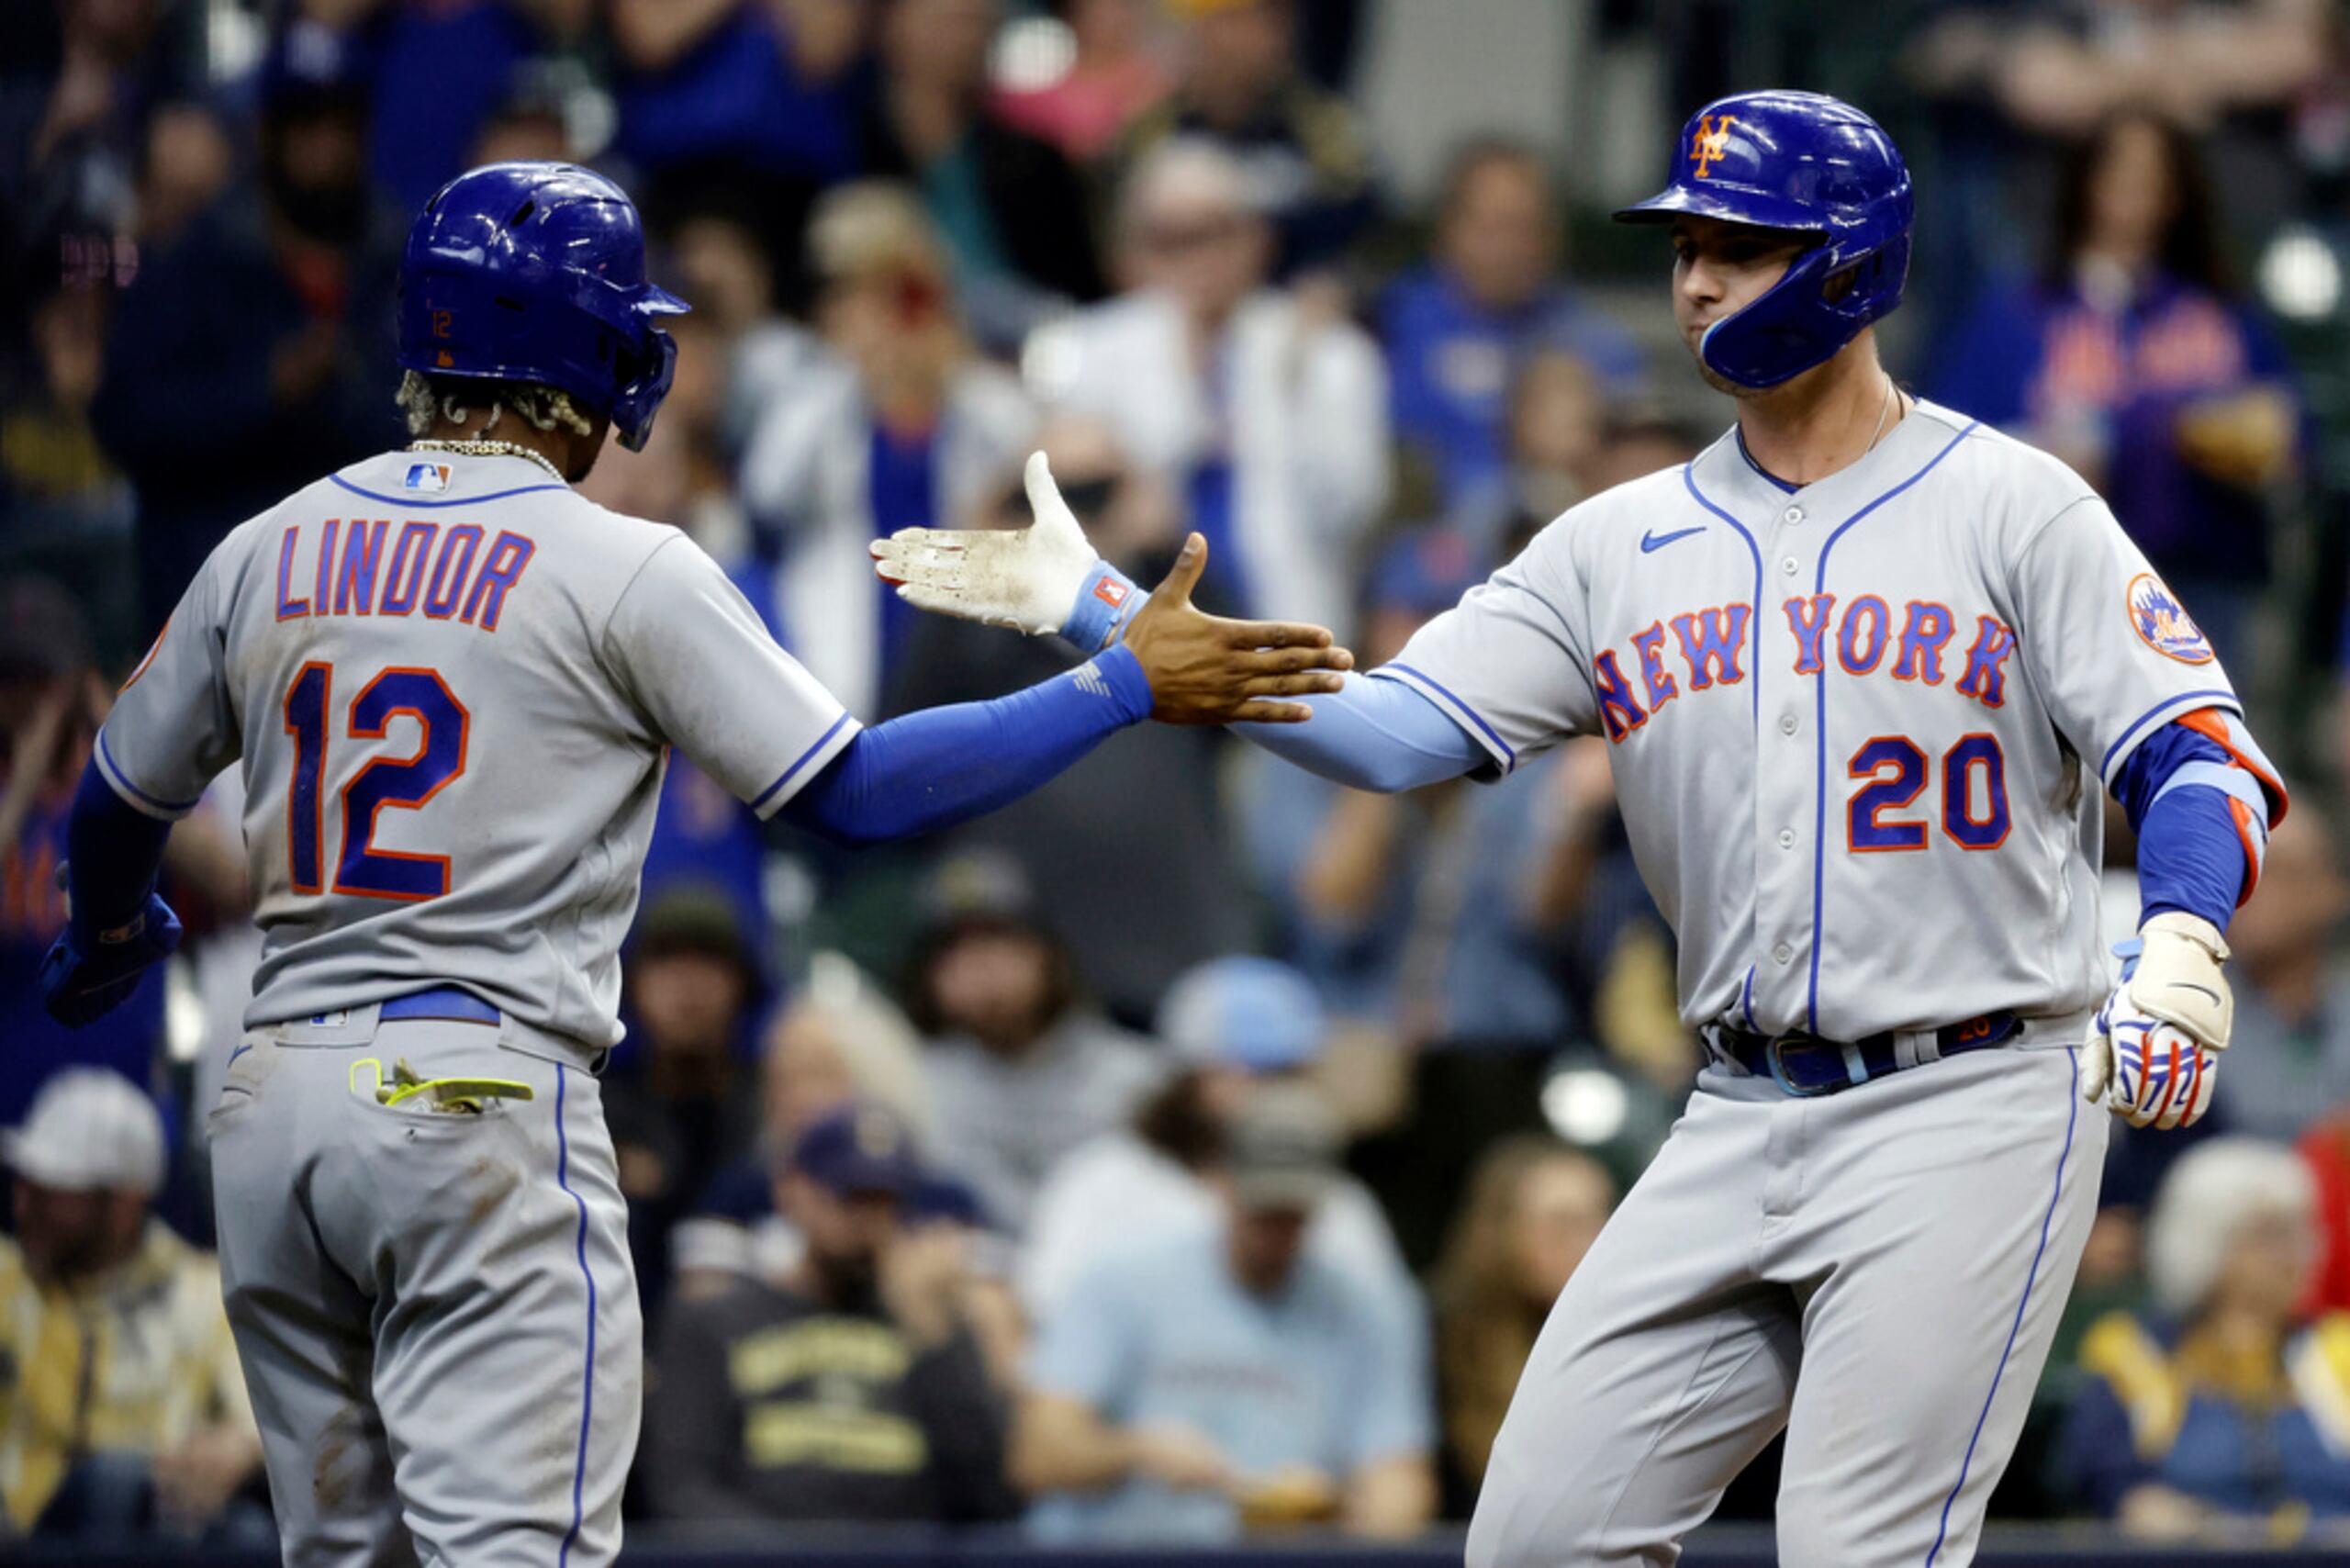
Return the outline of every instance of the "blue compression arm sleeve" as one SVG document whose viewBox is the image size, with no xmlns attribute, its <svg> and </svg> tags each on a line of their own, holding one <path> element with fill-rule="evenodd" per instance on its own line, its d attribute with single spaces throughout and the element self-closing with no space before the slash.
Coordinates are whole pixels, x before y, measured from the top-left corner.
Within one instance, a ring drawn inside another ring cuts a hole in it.
<svg viewBox="0 0 2350 1568">
<path fill-rule="evenodd" d="M 134 809 L 114 791 L 94 761 L 84 767 L 70 812 L 67 827 L 69 896 L 74 930 L 84 935 L 120 926 L 139 913 L 155 884 L 172 824 Z"/>
<path fill-rule="evenodd" d="M 2156 729 L 2126 760 L 2114 789 L 2139 839 L 2138 864 L 2143 919 L 2174 909 L 2197 915 L 2225 932 L 2255 866 L 2229 802 L 2233 799 L 2253 802 L 2254 816 L 2265 826 L 2268 811 L 2256 778 L 2236 765 L 2226 750 L 2204 735 L 2174 722 Z"/>
<path fill-rule="evenodd" d="M 1279 756 L 1320 776 L 1352 788 L 1382 793 L 1399 792 L 1471 773 L 1489 762 L 1484 749 L 1429 699 L 1399 681 L 1349 674 L 1340 692 L 1296 699 L 1313 709 L 1313 719 L 1303 724 L 1237 723 L 1229 728 Z"/>
<path fill-rule="evenodd" d="M 784 818 L 845 846 L 875 844 L 938 831 L 1007 804 L 1064 771 L 1114 731 L 1147 718 L 1153 703 L 1147 679 L 1132 652 L 1120 644 L 1074 670 L 1002 698 L 919 711 L 860 732 L 842 752 L 782 809 Z"/>
</svg>

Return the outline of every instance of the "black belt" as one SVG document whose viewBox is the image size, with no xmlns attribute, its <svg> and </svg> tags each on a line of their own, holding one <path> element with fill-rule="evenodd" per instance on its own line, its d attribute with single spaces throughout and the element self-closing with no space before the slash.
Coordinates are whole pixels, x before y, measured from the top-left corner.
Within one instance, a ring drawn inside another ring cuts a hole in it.
<svg viewBox="0 0 2350 1568">
<path fill-rule="evenodd" d="M 1772 1079 L 1787 1095 L 1811 1098 L 1835 1093 L 1918 1064 L 1900 1059 L 1895 1032 L 1880 1033 L 1855 1042 L 1834 1042 L 1800 1033 L 1772 1036 L 1717 1025 L 1712 1032 L 1718 1049 L 1752 1074 Z M 1938 1058 L 1998 1046 L 2018 1030 L 2020 1019 L 2001 1011 L 1934 1030 Z"/>
</svg>

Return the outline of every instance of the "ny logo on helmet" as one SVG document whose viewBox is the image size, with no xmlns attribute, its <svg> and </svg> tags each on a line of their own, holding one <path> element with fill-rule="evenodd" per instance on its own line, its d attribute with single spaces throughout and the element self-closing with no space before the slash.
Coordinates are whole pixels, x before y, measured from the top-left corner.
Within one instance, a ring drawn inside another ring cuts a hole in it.
<svg viewBox="0 0 2350 1568">
<path fill-rule="evenodd" d="M 1727 114 L 1718 117 L 1700 117 L 1689 156 L 1695 165 L 1695 177 L 1702 179 L 1708 177 L 1711 163 L 1727 156 L 1729 133 L 1736 123 L 1735 117 Z"/>
</svg>

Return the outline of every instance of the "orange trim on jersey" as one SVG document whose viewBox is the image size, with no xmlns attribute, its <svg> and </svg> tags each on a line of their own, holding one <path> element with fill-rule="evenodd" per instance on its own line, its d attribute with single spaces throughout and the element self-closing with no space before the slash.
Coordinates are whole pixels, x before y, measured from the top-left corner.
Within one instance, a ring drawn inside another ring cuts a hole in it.
<svg viewBox="0 0 2350 1568">
<path fill-rule="evenodd" d="M 2177 717 L 2176 722 L 2214 743 L 2228 754 L 2233 764 L 2252 774 L 2261 784 L 2272 803 L 2267 824 L 2272 829 L 2283 820 L 2290 801 L 2282 781 L 2236 745 L 2229 732 L 2224 715 L 2218 710 L 2204 707 Z"/>
<path fill-rule="evenodd" d="M 167 615 L 162 626 L 144 656 L 118 690 L 118 697 L 129 691 L 150 668 L 160 652 L 171 625 L 171 616 Z"/>
<path fill-rule="evenodd" d="M 2259 825 L 2255 821 L 2251 808 L 2239 799 L 2229 795 L 2227 801 L 2234 825 L 2245 856 L 2245 877 L 2236 905 L 2239 909 L 2252 898 L 2260 878 L 2263 862 Z"/>
</svg>

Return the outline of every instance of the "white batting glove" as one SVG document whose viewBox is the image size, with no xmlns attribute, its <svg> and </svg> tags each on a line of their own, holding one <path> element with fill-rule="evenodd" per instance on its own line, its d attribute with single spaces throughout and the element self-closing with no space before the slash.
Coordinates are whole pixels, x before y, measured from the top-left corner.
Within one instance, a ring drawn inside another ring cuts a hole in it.
<svg viewBox="0 0 2350 1568">
<path fill-rule="evenodd" d="M 2079 1081 L 2084 1098 L 2122 1116 L 2134 1126 L 2165 1128 L 2190 1126 L 2205 1113 L 2216 1086 L 2219 1060 L 2232 1030 L 2232 996 L 2221 968 L 2230 950 L 2217 928 L 2206 920 L 2172 911 L 2147 921 L 2137 938 L 2116 948 L 2125 958 L 2121 984 L 2096 1015 L 2083 1048 Z"/>
<path fill-rule="evenodd" d="M 1045 454 L 1037 451 L 1025 463 L 1024 487 L 1035 521 L 1021 530 L 902 529 L 869 546 L 878 577 L 896 586 L 899 598 L 924 610 L 1039 635 L 1062 632 L 1077 620 L 1081 600 L 1091 594 L 1102 599 L 1105 611 L 1128 610 L 1137 595 L 1122 579 L 1100 594 L 1107 571 L 1055 485 Z M 1107 640 L 1096 633 L 1093 646 Z"/>
</svg>

